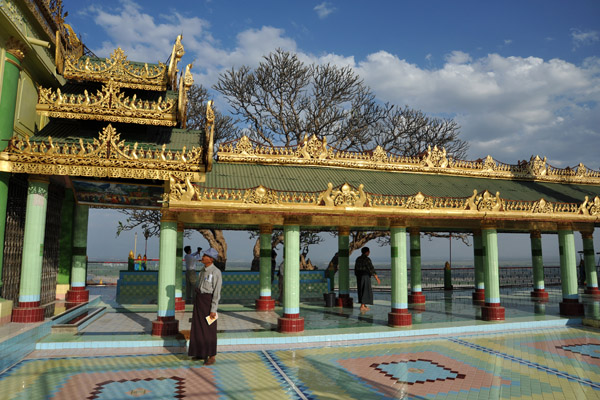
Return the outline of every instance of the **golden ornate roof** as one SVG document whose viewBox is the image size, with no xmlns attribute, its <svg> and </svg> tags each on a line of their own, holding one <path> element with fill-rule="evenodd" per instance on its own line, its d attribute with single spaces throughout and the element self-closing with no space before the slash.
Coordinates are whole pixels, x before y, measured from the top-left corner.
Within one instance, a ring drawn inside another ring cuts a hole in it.
<svg viewBox="0 0 600 400">
<path fill-rule="evenodd" d="M 458 160 L 447 156 L 445 148 L 429 147 L 423 157 L 408 157 L 389 154 L 379 146 L 371 152 L 363 153 L 340 151 L 327 146 L 326 139 L 321 140 L 315 137 L 305 137 L 297 147 L 265 147 L 255 144 L 248 137 L 244 136 L 238 140 L 220 145 L 217 155 L 219 161 L 233 163 L 250 163 L 284 165 L 311 165 L 405 172 L 427 173 L 513 180 L 531 180 L 561 183 L 600 184 L 600 172 L 589 169 L 580 163 L 576 168 L 556 168 L 547 163 L 546 157 L 532 156 L 529 161 L 523 161 L 516 164 L 507 164 L 495 160 L 489 155 L 484 159 L 473 161 Z"/>
<path fill-rule="evenodd" d="M 121 84 L 111 79 L 95 94 L 91 94 L 86 90 L 81 94 L 74 94 L 62 93 L 60 89 L 40 88 L 38 102 L 36 109 L 39 113 L 50 117 L 85 120 L 95 120 L 165 126 L 177 126 L 177 99 L 160 98 L 156 101 L 137 99 L 135 95 L 127 98 L 121 90 Z"/>
</svg>

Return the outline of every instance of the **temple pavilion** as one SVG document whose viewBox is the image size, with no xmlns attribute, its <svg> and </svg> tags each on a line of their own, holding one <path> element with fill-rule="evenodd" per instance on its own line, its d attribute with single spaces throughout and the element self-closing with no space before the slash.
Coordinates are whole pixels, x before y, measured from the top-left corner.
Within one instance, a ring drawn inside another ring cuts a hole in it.
<svg viewBox="0 0 600 400">
<path fill-rule="evenodd" d="M 201 228 L 260 230 L 260 291 L 256 293 L 256 310 L 274 310 L 271 294 L 271 231 L 283 229 L 285 266 L 283 311 L 278 321 L 279 332 L 303 332 L 305 323 L 300 311 L 299 257 L 301 230 L 336 231 L 338 236 L 339 286 L 336 303 L 340 307 L 353 307 L 349 281 L 349 237 L 352 230 L 381 230 L 390 232 L 391 304 L 387 323 L 395 328 L 412 325 L 408 304 L 427 304 L 421 285 L 421 232 L 460 232 L 474 235 L 474 265 L 473 300 L 482 303 L 482 319 L 490 321 L 505 319 L 499 285 L 497 233 L 530 233 L 533 270 L 532 298 L 545 299 L 541 234 L 558 233 L 562 290 L 561 315 L 584 315 L 577 284 L 575 242 L 578 231 L 583 244 L 587 283 L 585 293 L 600 296 L 594 259 L 593 230 L 600 225 L 600 172 L 585 167 L 555 168 L 539 155 L 515 164 L 504 164 L 490 156 L 474 161 L 456 160 L 435 146 L 417 158 L 391 154 L 378 147 L 367 153 L 344 152 L 328 146 L 326 140 L 309 135 L 294 147 L 264 147 L 244 136 L 232 142 L 220 144 L 213 154 L 214 115 L 208 103 L 205 131 L 186 129 L 187 91 L 193 82 L 190 64 L 180 71 L 177 66 L 184 53 L 181 36 L 177 38 L 166 63 L 149 64 L 130 61 L 121 49 L 116 49 L 109 58 L 98 58 L 85 48 L 59 18 L 54 36 L 45 35 L 49 48 L 54 50 L 54 79 L 34 80 L 36 91 L 23 92 L 22 86 L 6 83 L 27 81 L 23 70 L 31 45 L 24 33 L 14 32 L 2 53 L 2 116 L 0 174 L 7 189 L 0 190 L 0 203 L 7 207 L 0 217 L 3 221 L 2 299 L 11 305 L 11 319 L 15 322 L 36 322 L 49 315 L 47 305 L 63 290 L 68 304 L 88 302 L 85 271 L 89 207 L 135 207 L 161 210 L 157 316 L 153 324 L 153 335 L 168 336 L 178 333 L 176 313 L 184 307 L 181 288 L 181 251 L 184 229 Z M 19 130 L 19 112 L 30 103 L 37 113 L 35 129 Z"/>
</svg>

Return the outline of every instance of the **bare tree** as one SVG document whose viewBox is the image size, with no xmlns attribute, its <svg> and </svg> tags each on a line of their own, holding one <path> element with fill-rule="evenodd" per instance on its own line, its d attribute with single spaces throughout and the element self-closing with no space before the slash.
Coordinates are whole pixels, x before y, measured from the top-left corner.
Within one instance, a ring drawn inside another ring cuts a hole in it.
<svg viewBox="0 0 600 400">
<path fill-rule="evenodd" d="M 321 139 L 325 138 L 334 147 L 346 146 L 359 140 L 368 143 L 368 129 L 384 117 L 390 107 L 377 104 L 375 97 L 351 67 L 339 67 L 331 64 L 321 65 L 305 65 L 295 54 L 279 49 L 264 58 L 255 71 L 247 66 L 229 70 L 222 74 L 214 88 L 225 96 L 236 115 L 240 116 L 245 123 L 250 137 L 263 145 L 276 145 L 293 146 L 300 142 L 305 134 L 315 135 Z"/>
<path fill-rule="evenodd" d="M 300 231 L 300 246 L 301 250 L 300 255 L 300 269 L 302 270 L 313 269 L 314 267 L 309 259 L 306 258 L 309 252 L 310 246 L 320 243 L 324 240 L 319 234 L 318 232 L 308 231 Z M 250 231 L 250 240 L 255 239 L 255 243 L 253 247 L 253 256 L 252 265 L 259 265 L 260 259 L 260 236 L 258 231 Z M 284 235 L 282 230 L 274 230 L 272 234 L 271 243 L 271 249 L 275 249 L 280 244 L 284 244 Z"/>
</svg>

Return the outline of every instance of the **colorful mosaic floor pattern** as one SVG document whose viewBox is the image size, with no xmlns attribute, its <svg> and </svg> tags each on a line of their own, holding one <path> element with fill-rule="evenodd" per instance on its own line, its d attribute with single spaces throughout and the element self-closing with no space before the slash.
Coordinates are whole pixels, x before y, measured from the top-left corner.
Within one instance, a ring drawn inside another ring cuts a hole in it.
<svg viewBox="0 0 600 400">
<path fill-rule="evenodd" d="M 221 352 L 214 366 L 204 367 L 201 361 L 192 361 L 184 354 L 168 354 L 121 356 L 45 358 L 23 360 L 0 376 L 0 398 L 5 399 L 226 399 L 380 399 L 397 398 L 420 399 L 600 399 L 600 331 L 591 328 L 573 327 L 567 328 L 450 336 L 443 338 L 409 339 L 327 347 L 309 347 L 293 349 Z"/>
</svg>

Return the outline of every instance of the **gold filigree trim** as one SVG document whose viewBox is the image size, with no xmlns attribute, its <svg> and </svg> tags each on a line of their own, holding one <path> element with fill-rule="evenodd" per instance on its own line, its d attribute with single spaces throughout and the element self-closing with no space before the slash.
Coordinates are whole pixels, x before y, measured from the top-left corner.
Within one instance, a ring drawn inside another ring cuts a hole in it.
<svg viewBox="0 0 600 400">
<path fill-rule="evenodd" d="M 254 189 L 250 189 L 245 191 L 243 198 L 243 203 L 264 204 L 279 204 L 279 196 L 275 191 L 268 189 L 261 185 Z"/>
<path fill-rule="evenodd" d="M 57 54 L 57 60 L 61 59 L 61 64 L 64 63 L 63 76 L 67 79 L 83 81 L 110 82 L 108 81 L 113 80 L 121 84 L 121 86 L 135 89 L 161 91 L 167 90 L 168 86 L 171 86 L 166 65 L 160 62 L 156 65 L 131 63 L 121 48 L 116 48 L 110 57 L 103 60 L 91 60 L 90 57 L 75 57 L 71 55 Z M 176 75 L 176 64 L 180 60 L 174 57 L 175 73 Z"/>
<path fill-rule="evenodd" d="M 465 209 L 469 210 L 486 211 L 498 211 L 502 210 L 503 204 L 498 191 L 494 197 L 489 191 L 486 190 L 482 193 L 478 193 L 477 190 L 474 190 L 473 195 L 467 200 Z"/>
<path fill-rule="evenodd" d="M 156 101 L 137 99 L 135 94 L 129 99 L 121 90 L 121 86 L 112 79 L 94 95 L 85 90 L 83 94 L 63 94 L 59 88 L 55 91 L 49 88 L 40 88 L 38 102 L 36 109 L 40 114 L 51 117 L 61 118 L 131 123 L 161 126 L 177 126 L 177 101 L 173 99 L 164 99 L 160 98 Z"/>
<path fill-rule="evenodd" d="M 198 182 L 205 168 L 202 162 L 203 151 L 201 147 L 184 148 L 180 151 L 167 150 L 164 144 L 161 149 L 140 147 L 137 142 L 131 145 L 120 139 L 120 135 L 110 124 L 99 133 L 99 137 L 85 143 L 80 137 L 79 142 L 56 144 L 50 136 L 46 141 L 32 142 L 27 138 L 12 137 L 5 152 L 0 153 L 1 159 L 7 162 L 2 169 L 7 172 L 49 175 L 63 175 L 168 180 L 172 175 L 182 179 L 188 178 Z"/>
<path fill-rule="evenodd" d="M 317 200 L 317 204 L 332 207 L 360 207 L 367 206 L 368 198 L 367 194 L 363 191 L 364 185 L 360 183 L 358 190 L 354 190 L 352 186 L 347 183 L 344 184 L 334 190 L 332 182 L 330 182 L 327 189 L 320 194 Z"/>
<path fill-rule="evenodd" d="M 595 216 L 600 215 L 600 196 L 596 196 L 590 203 L 588 195 L 587 197 L 586 195 L 584 201 L 582 204 L 579 208 L 579 212 L 584 215 L 586 215 Z"/>
<path fill-rule="evenodd" d="M 475 161 L 457 160 L 447 156 L 445 148 L 429 147 L 423 155 L 418 157 L 408 157 L 388 154 L 379 146 L 373 151 L 363 153 L 340 151 L 327 146 L 327 141 L 313 136 L 309 139 L 305 137 L 296 147 L 266 147 L 253 143 L 248 137 L 244 136 L 236 141 L 220 144 L 217 155 L 220 162 L 290 165 L 313 165 L 406 172 L 428 173 L 515 180 L 531 180 L 563 183 L 600 184 L 600 171 L 594 171 L 581 164 L 573 168 L 555 168 L 548 164 L 545 157 L 532 156 L 529 161 L 520 161 L 516 164 L 506 164 L 495 160 L 490 156 Z"/>
</svg>

